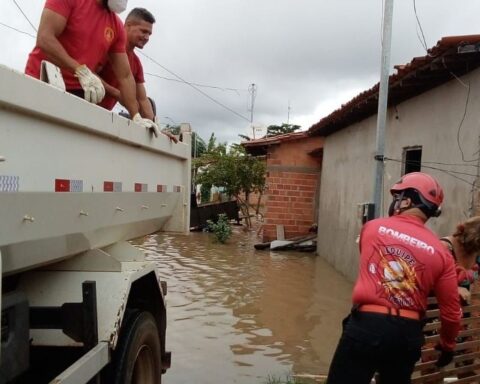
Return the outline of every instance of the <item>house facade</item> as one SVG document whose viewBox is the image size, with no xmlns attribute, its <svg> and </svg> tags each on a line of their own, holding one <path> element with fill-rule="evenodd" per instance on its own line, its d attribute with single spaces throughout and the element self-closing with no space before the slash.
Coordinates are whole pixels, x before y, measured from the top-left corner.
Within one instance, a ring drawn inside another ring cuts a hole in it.
<svg viewBox="0 0 480 384">
<path fill-rule="evenodd" d="M 460 36 L 441 39 L 426 57 L 416 58 L 408 65 L 397 67 L 397 74 L 390 76 L 389 91 L 389 105 L 386 123 L 383 198 L 382 209 L 385 216 L 391 199 L 388 188 L 406 173 L 420 170 L 437 178 L 446 193 L 441 216 L 430 220 L 429 225 L 439 235 L 451 234 L 456 224 L 475 214 L 480 214 L 479 203 L 480 169 L 480 107 L 480 36 Z M 374 180 L 378 90 L 378 85 L 364 92 L 310 128 L 309 135 L 324 137 L 321 186 L 319 196 L 317 252 L 338 270 L 351 280 L 356 278 L 358 267 L 358 238 L 361 228 L 360 205 L 373 199 Z"/>
</svg>

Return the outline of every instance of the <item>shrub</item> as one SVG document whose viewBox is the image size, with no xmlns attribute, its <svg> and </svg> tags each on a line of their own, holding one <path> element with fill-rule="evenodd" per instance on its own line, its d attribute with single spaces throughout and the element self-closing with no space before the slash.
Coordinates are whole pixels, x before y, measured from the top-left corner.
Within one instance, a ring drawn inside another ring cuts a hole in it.
<svg viewBox="0 0 480 384">
<path fill-rule="evenodd" d="M 232 231 L 228 218 L 226 214 L 219 214 L 217 222 L 211 220 L 207 220 L 208 229 L 214 233 L 217 239 L 221 244 L 225 243 L 231 235 Z"/>
</svg>

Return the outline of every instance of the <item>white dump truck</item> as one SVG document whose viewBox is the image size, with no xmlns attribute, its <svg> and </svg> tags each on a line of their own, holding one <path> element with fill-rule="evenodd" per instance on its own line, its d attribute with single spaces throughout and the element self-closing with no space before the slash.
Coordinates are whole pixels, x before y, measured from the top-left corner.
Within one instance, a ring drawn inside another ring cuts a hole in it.
<svg viewBox="0 0 480 384">
<path fill-rule="evenodd" d="M 144 253 L 126 241 L 160 231 L 187 232 L 189 227 L 190 165 L 190 133 L 183 128 L 183 141 L 176 144 L 163 135 L 157 138 L 130 120 L 109 112 L 47 84 L 0 65 L 0 225 L 1 319 L 0 383 L 161 383 L 161 375 L 170 365 L 170 353 L 166 351 L 166 284 L 160 281 L 153 261 L 146 260 Z"/>
</svg>

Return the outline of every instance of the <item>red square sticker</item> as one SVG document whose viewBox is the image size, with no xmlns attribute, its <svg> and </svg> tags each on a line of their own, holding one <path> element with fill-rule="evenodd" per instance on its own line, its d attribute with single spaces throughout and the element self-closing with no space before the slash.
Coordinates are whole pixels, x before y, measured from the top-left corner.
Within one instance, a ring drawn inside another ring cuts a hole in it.
<svg viewBox="0 0 480 384">
<path fill-rule="evenodd" d="M 64 179 L 55 179 L 55 192 L 69 192 L 70 190 L 70 180 Z"/>
<path fill-rule="evenodd" d="M 114 183 L 111 181 L 105 181 L 104 184 L 104 192 L 113 192 L 114 188 Z"/>
</svg>

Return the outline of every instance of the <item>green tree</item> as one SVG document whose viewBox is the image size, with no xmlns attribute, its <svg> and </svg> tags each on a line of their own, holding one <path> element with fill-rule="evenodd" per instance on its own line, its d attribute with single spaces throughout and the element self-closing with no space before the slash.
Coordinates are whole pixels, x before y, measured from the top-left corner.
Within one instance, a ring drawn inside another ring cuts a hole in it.
<svg viewBox="0 0 480 384">
<path fill-rule="evenodd" d="M 253 192 L 257 192 L 262 193 L 265 187 L 265 178 L 266 166 L 264 162 L 246 153 L 243 147 L 238 145 L 232 146 L 228 152 L 225 144 L 216 144 L 216 140 L 213 133 L 207 146 L 207 151 L 199 158 L 195 162 L 195 166 L 202 167 L 197 176 L 197 183 L 208 185 L 213 185 L 224 188 L 225 192 L 228 196 L 236 198 L 244 215 L 247 219 L 247 223 L 250 227 L 248 200 L 241 197 L 242 192 L 247 196 Z"/>
<path fill-rule="evenodd" d="M 242 134 L 238 134 L 238 135 L 242 140 L 243 141 L 248 141 L 252 140 L 249 136 Z"/>
<path fill-rule="evenodd" d="M 279 126 L 280 125 L 272 125 L 268 126 L 267 131 L 267 137 L 276 136 L 278 135 L 292 133 L 302 128 L 298 125 L 288 124 L 284 123 Z"/>
</svg>

